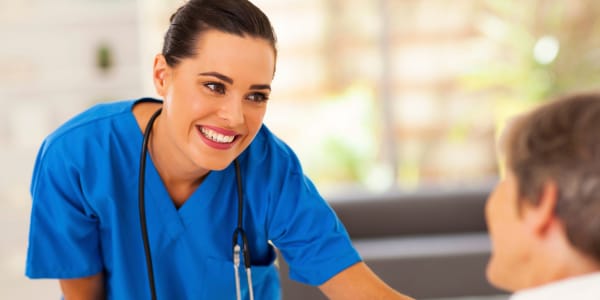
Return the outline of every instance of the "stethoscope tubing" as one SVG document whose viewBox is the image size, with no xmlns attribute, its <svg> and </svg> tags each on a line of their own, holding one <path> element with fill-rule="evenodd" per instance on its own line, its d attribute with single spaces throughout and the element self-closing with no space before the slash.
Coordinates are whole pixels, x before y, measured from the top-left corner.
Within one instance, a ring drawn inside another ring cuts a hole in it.
<svg viewBox="0 0 600 300">
<path fill-rule="evenodd" d="M 138 180 L 138 202 L 141 231 L 144 248 L 148 278 L 152 300 L 157 300 L 155 285 L 153 267 L 151 256 L 151 249 L 149 243 L 147 226 L 145 208 L 145 181 L 146 159 L 150 134 L 155 120 L 162 111 L 162 107 L 152 115 L 148 122 L 144 132 L 142 147 L 140 158 L 140 164 Z"/>
</svg>

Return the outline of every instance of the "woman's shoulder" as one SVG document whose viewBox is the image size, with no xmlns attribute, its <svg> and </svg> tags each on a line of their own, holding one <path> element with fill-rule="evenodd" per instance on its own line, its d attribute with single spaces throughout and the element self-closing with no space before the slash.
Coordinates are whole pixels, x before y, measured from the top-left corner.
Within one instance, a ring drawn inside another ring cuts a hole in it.
<svg viewBox="0 0 600 300">
<path fill-rule="evenodd" d="M 263 154 L 265 158 L 269 157 L 265 154 L 273 155 L 284 156 L 291 156 L 295 157 L 295 154 L 293 150 L 289 145 L 270 130 L 267 126 L 263 124 L 260 129 L 252 143 L 250 145 L 248 150 L 252 154 L 259 155 Z"/>
<path fill-rule="evenodd" d="M 276 165 L 279 167 L 299 167 L 298 157 L 292 148 L 283 140 L 270 130 L 264 123 L 255 138 L 246 151 L 242 154 L 242 158 L 245 158 L 258 167 L 263 168 L 269 166 Z"/>
<path fill-rule="evenodd" d="M 45 152 L 50 148 L 57 147 L 64 151 L 63 147 L 72 149 L 84 145 L 87 141 L 96 143 L 105 139 L 101 138 L 106 135 L 114 135 L 125 134 L 132 128 L 137 128 L 137 124 L 131 111 L 134 104 L 145 99 L 137 99 L 133 100 L 124 100 L 100 103 L 96 104 L 77 114 L 62 124 L 52 132 L 44 139 L 41 152 Z"/>
<path fill-rule="evenodd" d="M 138 100 L 122 100 L 118 101 L 99 103 L 95 104 L 83 111 L 77 114 L 58 127 L 50 136 L 57 137 L 65 134 L 78 128 L 83 127 L 89 124 L 101 122 L 103 120 L 112 118 L 130 113 L 133 106 Z"/>
</svg>

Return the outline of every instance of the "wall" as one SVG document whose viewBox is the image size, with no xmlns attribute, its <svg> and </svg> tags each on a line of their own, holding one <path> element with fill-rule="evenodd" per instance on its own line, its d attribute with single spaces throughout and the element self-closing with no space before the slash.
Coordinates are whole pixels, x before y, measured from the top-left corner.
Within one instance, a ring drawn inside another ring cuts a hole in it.
<svg viewBox="0 0 600 300">
<path fill-rule="evenodd" d="M 140 96 L 142 81 L 140 77 L 138 3 L 133 0 L 94 1 L 90 0 L 16 1 L 0 0 L 0 106 L 0 167 L 0 237 L 0 299 L 55 299 L 59 298 L 58 285 L 55 281 L 28 281 L 24 276 L 24 268 L 30 204 L 29 183 L 35 156 L 43 138 L 54 128 L 84 108 L 99 101 Z M 110 48 L 112 67 L 104 71 L 97 67 L 97 51 L 100 44 Z"/>
</svg>

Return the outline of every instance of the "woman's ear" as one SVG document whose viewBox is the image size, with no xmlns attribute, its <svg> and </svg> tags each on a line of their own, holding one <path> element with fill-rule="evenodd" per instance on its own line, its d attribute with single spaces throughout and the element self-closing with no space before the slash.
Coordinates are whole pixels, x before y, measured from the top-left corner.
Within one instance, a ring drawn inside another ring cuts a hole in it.
<svg viewBox="0 0 600 300">
<path fill-rule="evenodd" d="M 166 94 L 167 87 L 166 83 L 166 79 L 170 71 L 170 68 L 167 63 L 165 57 L 161 54 L 157 54 L 154 59 L 153 74 L 153 80 L 155 88 L 157 94 L 164 98 Z"/>
</svg>

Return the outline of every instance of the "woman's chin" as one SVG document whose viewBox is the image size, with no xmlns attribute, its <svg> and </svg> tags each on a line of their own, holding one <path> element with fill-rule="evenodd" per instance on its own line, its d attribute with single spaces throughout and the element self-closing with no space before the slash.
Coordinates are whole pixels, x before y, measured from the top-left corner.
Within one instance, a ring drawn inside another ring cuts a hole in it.
<svg viewBox="0 0 600 300">
<path fill-rule="evenodd" d="M 227 168 L 227 167 L 233 163 L 233 159 L 231 160 L 208 160 L 210 161 L 205 160 L 199 161 L 197 164 L 200 168 L 205 169 L 211 171 L 221 171 Z"/>
</svg>

